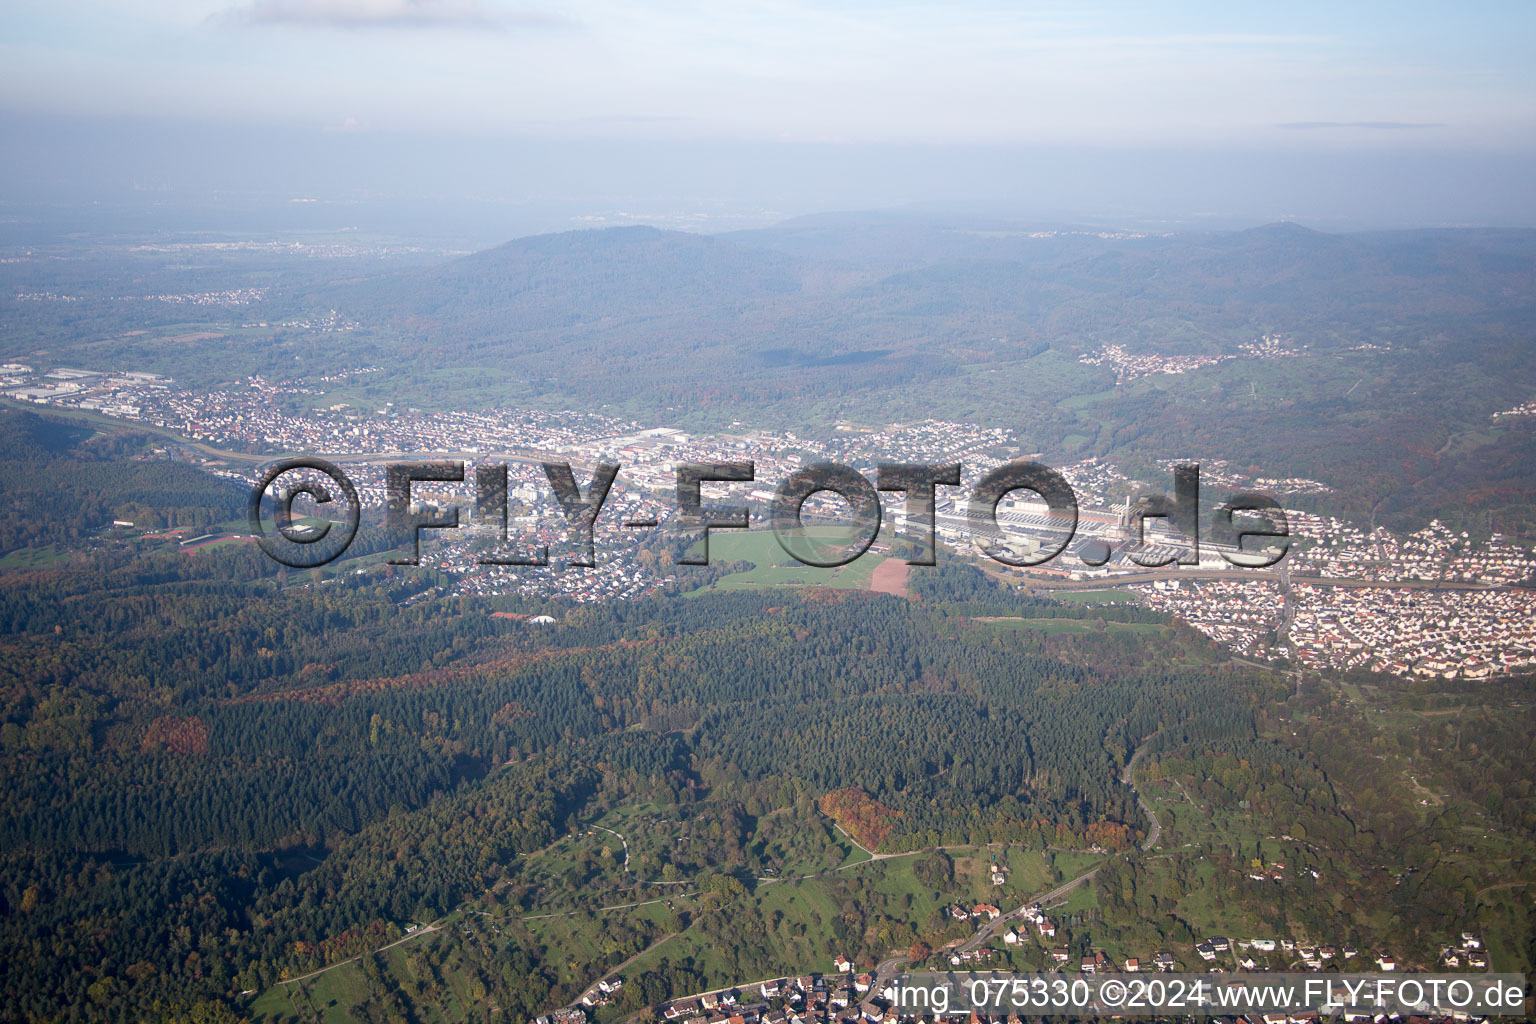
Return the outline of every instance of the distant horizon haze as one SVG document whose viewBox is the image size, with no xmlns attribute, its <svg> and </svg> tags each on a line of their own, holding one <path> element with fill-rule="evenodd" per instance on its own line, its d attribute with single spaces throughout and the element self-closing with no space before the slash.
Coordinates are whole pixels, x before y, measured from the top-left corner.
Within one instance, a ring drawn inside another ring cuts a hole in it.
<svg viewBox="0 0 1536 1024">
<path fill-rule="evenodd" d="M 1536 158 L 1520 153 L 1186 151 L 1103 147 L 910 146 L 815 143 L 654 143 L 629 140 L 523 140 L 316 132 L 274 127 L 214 126 L 150 119 L 67 119 L 0 115 L 0 241 L 36 243 L 62 231 L 136 234 L 358 230 L 475 248 L 534 233 L 638 223 L 710 233 L 771 224 L 815 213 L 882 210 L 1153 231 L 1224 230 L 1291 220 L 1325 231 L 1436 227 L 1536 227 Z"/>
<path fill-rule="evenodd" d="M 1289 218 L 1328 230 L 1463 225 L 1536 227 L 1536 66 L 1529 59 L 1536 5 L 1292 4 L 1280 11 L 1193 1 L 1091 9 L 1058 3 L 688 2 L 625 5 L 602 0 L 68 0 L 50 6 L 0 8 L 0 219 L 99 231 L 358 229 L 474 246 L 533 232 L 607 223 L 649 223 L 705 232 L 760 225 L 816 211 L 944 206 L 1024 218 L 1150 228 L 1239 227 Z"/>
</svg>

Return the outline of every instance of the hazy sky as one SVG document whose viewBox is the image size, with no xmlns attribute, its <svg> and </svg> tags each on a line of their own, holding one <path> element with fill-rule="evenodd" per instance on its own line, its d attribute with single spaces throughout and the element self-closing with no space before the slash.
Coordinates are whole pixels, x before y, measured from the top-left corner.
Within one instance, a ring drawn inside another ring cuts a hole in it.
<svg viewBox="0 0 1536 1024">
<path fill-rule="evenodd" d="M 138 122 L 178 136 L 172 150 L 242 131 L 305 139 L 287 164 L 272 166 L 278 188 L 303 189 L 306 163 L 343 150 L 320 136 L 435 139 L 442 145 L 536 145 L 568 174 L 581 152 L 609 165 L 634 152 L 719 153 L 718 175 L 752 175 L 752 146 L 846 148 L 877 201 L 962 199 L 971 179 L 883 188 L 906 173 L 880 160 L 935 160 L 934 152 L 1007 152 L 1020 162 L 1089 150 L 1113 153 L 1129 186 L 1138 152 L 1179 153 L 1198 161 L 1350 168 L 1435 167 L 1424 199 L 1452 203 L 1457 188 L 1481 189 L 1497 209 L 1520 206 L 1519 178 L 1536 150 L 1536 4 L 1381 3 L 1080 5 L 1064 3 L 553 2 L 494 0 L 57 0 L 0 6 L 0 130 L 38 151 L 38 166 L 53 167 L 87 135 L 105 133 L 93 160 L 128 165 L 142 179 L 146 155 L 106 136 Z M 15 154 L 0 174 L 26 180 L 26 160 Z M 605 189 L 624 192 L 622 168 L 608 166 Z M 1040 187 L 1073 186 L 1065 169 Z M 1007 172 L 994 165 L 985 179 L 1001 187 Z M 610 151 L 568 148 L 573 143 L 614 145 Z"/>
</svg>

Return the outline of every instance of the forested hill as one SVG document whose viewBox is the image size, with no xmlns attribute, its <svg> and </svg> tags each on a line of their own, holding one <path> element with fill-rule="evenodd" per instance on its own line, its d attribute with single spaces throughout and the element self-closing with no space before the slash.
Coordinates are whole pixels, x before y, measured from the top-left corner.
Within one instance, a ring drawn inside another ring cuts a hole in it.
<svg viewBox="0 0 1536 1024">
<path fill-rule="evenodd" d="M 716 345 L 730 361 L 759 369 L 758 354 L 814 337 L 816 352 L 845 352 L 867 347 L 872 334 L 895 356 L 902 341 L 951 335 L 967 321 L 995 324 L 1020 340 L 1085 342 L 1093 338 L 1172 351 L 1220 353 L 1264 330 L 1321 330 L 1323 343 L 1363 336 L 1384 323 L 1440 321 L 1447 317 L 1529 320 L 1536 308 L 1536 232 L 1480 230 L 1330 235 L 1285 222 L 1244 231 L 1164 236 L 1046 230 L 864 216 L 793 221 L 776 228 L 712 237 L 638 227 L 584 231 L 526 238 L 431 269 L 412 270 L 341 287 L 317 296 L 340 308 L 365 309 L 394 318 L 426 339 L 514 364 L 537 350 L 541 331 L 566 330 L 563 341 L 628 360 L 637 339 L 630 333 L 603 333 L 618 320 L 650 342 L 643 347 L 656 364 Z M 657 317 L 668 329 L 652 332 L 645 323 Z"/>
<path fill-rule="evenodd" d="M 236 518 L 244 512 L 247 492 L 233 481 L 218 478 L 186 464 L 139 457 L 151 438 L 128 429 L 93 437 L 92 429 L 27 411 L 0 409 L 0 554 L 23 547 L 73 542 L 112 526 L 115 519 L 131 522 L 144 529 L 171 526 L 202 527 Z"/>
<path fill-rule="evenodd" d="M 378 397 L 428 407 L 606 408 L 644 420 L 714 431 L 734 422 L 817 432 L 844 418 L 873 425 L 930 418 L 1012 428 L 1050 460 L 1105 457 L 1150 466 L 1169 459 L 1224 460 L 1271 476 L 1316 479 L 1336 492 L 1330 511 L 1416 529 L 1435 517 L 1518 534 L 1528 528 L 1530 436 L 1493 419 L 1536 395 L 1536 231 L 1446 230 L 1333 235 L 1286 223 L 1235 232 L 1149 235 L 867 213 L 793 221 L 768 229 L 714 238 L 638 227 L 533 237 L 442 265 L 318 290 L 302 301 L 362 319 L 372 333 L 347 340 L 357 359 L 382 363 L 399 387 Z"/>
<path fill-rule="evenodd" d="M 377 579 L 349 576 L 323 588 L 283 587 L 246 551 L 101 562 L 95 569 L 37 574 L 0 593 L 0 631 L 8 636 L 0 762 L 7 781 L 0 863 L 0 939 L 13 954 L 0 971 L 1 1019 L 44 1019 L 68 1005 L 83 1019 L 160 1019 L 154 1008 L 197 998 L 224 1000 L 321 965 L 391 927 L 437 917 L 518 874 L 521 860 L 594 812 L 589 801 L 642 793 L 674 819 L 750 806 L 747 819 L 833 791 L 887 849 L 990 840 L 1129 849 L 1148 823 L 1118 774 L 1133 749 L 1159 730 L 1204 742 L 1252 741 L 1267 681 L 1219 662 L 1208 647 L 1170 625 L 1052 639 L 1042 632 L 997 631 L 954 614 L 948 601 L 914 603 L 879 595 L 739 593 L 563 609 L 560 624 L 535 632 L 465 601 L 401 604 Z M 709 865 L 751 879 L 773 864 L 761 850 Z M 696 872 L 692 848 L 669 852 L 675 872 Z M 1007 601 L 1010 595 L 975 586 L 941 592 Z"/>
<path fill-rule="evenodd" d="M 342 287 L 335 292 L 335 301 L 347 308 L 364 308 L 422 323 L 425 330 L 447 328 L 464 337 L 510 336 L 518 331 L 602 323 L 616 318 L 709 311 L 733 312 L 744 303 L 755 303 L 800 291 L 796 262 L 785 256 L 707 236 L 639 227 L 581 231 L 524 238 L 429 269 L 412 270 Z"/>
</svg>

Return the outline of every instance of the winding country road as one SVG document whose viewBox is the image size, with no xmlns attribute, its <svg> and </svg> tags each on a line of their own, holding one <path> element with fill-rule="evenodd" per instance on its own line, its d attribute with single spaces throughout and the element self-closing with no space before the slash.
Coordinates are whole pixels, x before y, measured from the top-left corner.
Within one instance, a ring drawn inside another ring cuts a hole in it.
<svg viewBox="0 0 1536 1024">
<path fill-rule="evenodd" d="M 980 928 L 972 937 L 956 948 L 963 952 L 975 949 L 1001 932 L 1011 921 L 1022 917 L 1025 908 L 1035 904 L 1045 905 L 1064 896 L 1096 876 L 1100 868 L 1096 867 L 1056 887 L 1039 897 L 1033 897 L 1010 912 L 1001 915 Z"/>
<path fill-rule="evenodd" d="M 970 938 L 955 948 L 959 953 L 975 949 L 997 935 L 1012 921 L 1021 917 L 1025 908 L 1034 904 L 1043 904 L 1059 899 L 1093 878 L 1099 871 L 1096 867 L 1052 889 L 1039 897 L 1032 897 L 1015 909 L 1003 914 L 983 926 Z M 875 969 L 872 990 L 880 991 L 912 958 L 904 956 L 896 956 L 880 962 Z"/>
<path fill-rule="evenodd" d="M 624 872 L 630 873 L 630 856 L 627 844 L 627 840 L 623 835 L 612 829 L 604 826 L 594 824 L 591 827 L 611 834 L 620 839 L 624 855 L 622 867 Z"/>
<path fill-rule="evenodd" d="M 390 943 L 346 959 L 338 961 L 316 970 L 297 977 L 278 980 L 277 985 L 285 986 L 301 983 L 341 966 L 356 961 L 440 930 L 445 918 L 440 919 L 422 927 Z"/>
<path fill-rule="evenodd" d="M 960 952 L 973 950 L 997 935 L 1012 921 L 1021 917 L 1025 908 L 1034 904 L 1047 904 L 1064 896 L 1094 878 L 1100 868 L 1096 867 L 1059 885 L 1038 897 L 1031 897 L 1017 907 L 982 926 L 975 934 L 957 947 Z M 363 954 L 345 959 L 300 976 L 278 981 L 283 986 L 298 984 L 362 958 L 439 931 L 450 914 L 445 916 L 397 940 Z M 1133 770 L 1147 748 L 1145 742 L 1133 755 L 1121 772 L 1121 783 L 1131 786 L 1152 827 L 1141 847 L 1144 852 L 1157 844 L 1161 835 L 1161 824 L 1133 780 Z M 869 856 L 870 860 L 841 865 L 830 870 L 839 871 L 871 862 L 914 855 L 923 851 L 907 851 L 899 853 L 877 853 L 865 847 L 834 821 L 832 826 L 856 847 Z M 910 963 L 910 957 L 896 956 L 880 962 L 875 968 L 873 990 L 878 991 L 903 966 Z M 616 968 L 603 972 L 604 978 L 628 965 L 656 946 L 677 937 L 678 933 L 669 933 Z M 629 872 L 629 854 L 627 841 L 621 833 L 603 825 L 588 826 L 609 833 L 620 839 L 624 853 L 623 871 Z M 631 908 L 664 902 L 667 897 L 591 909 L 597 912 Z M 579 910 L 523 917 L 522 920 L 535 920 L 590 912 Z M 797 880 L 793 878 L 759 878 L 760 884 Z M 975 849 L 970 844 L 937 849 Z M 680 884 L 676 883 L 655 883 L 637 879 L 642 884 Z M 697 895 L 697 893 L 682 893 L 677 896 Z M 800 879 L 815 877 L 804 874 Z"/>
<path fill-rule="evenodd" d="M 984 925 L 970 938 L 956 947 L 959 952 L 974 950 L 996 936 L 1013 921 L 1021 918 L 1026 907 L 1037 904 L 1043 906 L 1061 898 L 1095 877 L 1100 868 L 1096 867 L 1061 884 L 1038 897 L 1031 897 L 1019 906 Z M 1154 811 L 1134 782 L 1134 769 L 1148 747 L 1144 741 L 1123 768 L 1120 781 L 1132 788 L 1143 811 L 1152 825 L 1140 849 L 1147 852 L 1155 847 L 1161 839 L 1162 826 Z M 878 991 L 905 965 L 910 963 L 910 957 L 896 956 L 880 962 L 875 969 L 874 989 Z"/>
<path fill-rule="evenodd" d="M 1133 779 L 1134 768 L 1146 750 L 1146 743 L 1142 744 L 1123 768 L 1120 782 L 1132 788 L 1136 795 L 1139 805 L 1151 824 L 1151 828 L 1140 848 L 1145 852 L 1150 850 L 1158 844 L 1162 829 L 1160 821 L 1140 790 L 1135 785 Z"/>
</svg>

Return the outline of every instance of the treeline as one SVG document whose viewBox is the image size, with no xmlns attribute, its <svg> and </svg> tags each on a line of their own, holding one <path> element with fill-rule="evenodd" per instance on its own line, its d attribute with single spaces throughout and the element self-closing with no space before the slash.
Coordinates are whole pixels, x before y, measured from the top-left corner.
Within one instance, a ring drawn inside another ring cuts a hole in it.
<svg viewBox="0 0 1536 1024">
<path fill-rule="evenodd" d="M 32 854 L 16 847 L 6 854 L 0 933 L 9 952 L 0 980 L 10 1018 L 152 1020 L 155 1006 L 199 999 L 227 999 L 235 990 L 264 988 L 286 974 L 298 974 L 398 937 L 403 923 L 435 919 L 488 886 L 506 863 L 552 841 L 599 779 L 593 767 L 569 758 L 553 758 L 498 773 L 472 795 L 438 802 L 429 813 L 403 814 L 398 808 L 337 845 L 319 866 L 300 874 L 286 857 L 229 851 L 138 861 L 100 857 Z"/>
<path fill-rule="evenodd" d="M 956 562 L 946 565 L 942 571 L 930 570 L 912 573 L 908 586 L 910 592 L 920 600 L 955 615 L 1100 620 L 1106 621 L 1167 624 L 1172 620 L 1164 613 L 1132 605 L 1094 606 L 1068 604 L 1034 596 L 1004 584 L 971 565 Z"/>
<path fill-rule="evenodd" d="M 89 443 L 89 431 L 26 411 L 0 410 L 0 553 L 21 548 L 79 541 L 123 518 L 141 528 L 202 527 L 236 518 L 244 514 L 246 492 L 238 483 L 210 475 L 191 466 L 165 460 L 122 461 L 119 443 Z"/>
</svg>

